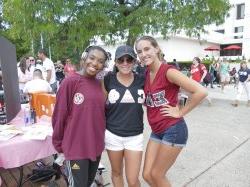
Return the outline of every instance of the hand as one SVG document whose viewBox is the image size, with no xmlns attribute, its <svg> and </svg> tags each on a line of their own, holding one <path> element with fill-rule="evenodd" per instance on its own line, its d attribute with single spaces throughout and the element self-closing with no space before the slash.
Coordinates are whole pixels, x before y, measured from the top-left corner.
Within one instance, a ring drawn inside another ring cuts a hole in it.
<svg viewBox="0 0 250 187">
<path fill-rule="evenodd" d="M 172 107 L 174 106 L 168 105 L 164 105 L 160 110 L 161 114 L 164 116 L 169 116 L 174 118 L 178 118 L 182 117 L 180 113 L 180 110 L 178 106 Z"/>
</svg>

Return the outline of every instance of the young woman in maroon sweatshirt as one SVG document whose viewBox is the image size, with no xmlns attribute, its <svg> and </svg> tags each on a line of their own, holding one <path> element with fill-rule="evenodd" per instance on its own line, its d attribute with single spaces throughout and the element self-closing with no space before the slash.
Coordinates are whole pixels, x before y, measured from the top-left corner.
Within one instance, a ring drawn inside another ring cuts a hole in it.
<svg viewBox="0 0 250 187">
<path fill-rule="evenodd" d="M 147 147 L 145 155 L 143 174 L 144 179 L 148 182 L 150 186 L 159 187 L 169 187 L 171 186 L 166 176 L 167 172 L 174 163 L 181 150 L 186 144 L 188 136 L 188 131 L 187 126 L 183 117 L 185 115 L 193 109 L 207 94 L 205 89 L 201 85 L 182 74 L 182 73 L 173 66 L 163 63 L 162 60 L 161 50 L 155 39 L 149 36 L 143 36 L 136 41 L 135 46 L 139 60 L 147 66 L 144 90 L 146 97 L 147 114 L 149 123 L 151 127 L 152 131 Z M 178 95 L 180 87 L 191 93 L 191 98 L 185 106 L 181 108 L 178 107 Z"/>
<path fill-rule="evenodd" d="M 69 172 L 68 181 L 71 187 L 89 187 L 93 181 L 95 176 L 104 146 L 105 120 L 105 100 L 100 81 L 95 78 L 97 74 L 103 69 L 108 58 L 107 52 L 102 48 L 98 46 L 91 46 L 86 49 L 81 60 L 82 70 L 64 79 L 60 86 L 57 96 L 54 112 L 52 117 L 53 133 L 52 140 L 53 138 L 53 144 L 58 153 L 63 153 L 65 157 L 67 168 Z"/>
</svg>

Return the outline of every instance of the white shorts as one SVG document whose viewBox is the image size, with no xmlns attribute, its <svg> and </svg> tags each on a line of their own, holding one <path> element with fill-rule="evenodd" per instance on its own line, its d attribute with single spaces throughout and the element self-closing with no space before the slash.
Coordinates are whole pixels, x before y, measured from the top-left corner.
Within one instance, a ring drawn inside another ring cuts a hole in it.
<svg viewBox="0 0 250 187">
<path fill-rule="evenodd" d="M 221 74 L 220 77 L 220 81 L 224 83 L 225 82 L 229 82 L 230 81 L 230 77 L 229 74 Z"/>
<path fill-rule="evenodd" d="M 118 151 L 124 150 L 124 149 L 128 150 L 137 151 L 143 151 L 143 134 L 141 134 L 134 136 L 124 137 L 118 136 L 114 134 L 107 130 L 105 132 L 105 147 L 107 150 Z"/>
</svg>

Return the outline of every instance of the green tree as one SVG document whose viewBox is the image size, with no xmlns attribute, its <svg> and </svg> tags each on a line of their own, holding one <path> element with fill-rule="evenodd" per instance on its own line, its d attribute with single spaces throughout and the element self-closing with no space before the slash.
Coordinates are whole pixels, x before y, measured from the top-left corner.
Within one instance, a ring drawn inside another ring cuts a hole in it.
<svg viewBox="0 0 250 187">
<path fill-rule="evenodd" d="M 189 36 L 199 36 L 201 32 L 205 32 L 204 26 L 213 23 L 219 24 L 223 22 L 226 15 L 230 7 L 228 0 L 80 0 L 60 0 L 46 1 L 28 0 L 24 1 L 18 0 L 3 0 L 3 8 L 4 20 L 10 25 L 9 32 L 9 37 L 22 39 L 25 46 L 31 46 L 32 41 L 37 44 L 32 46 L 40 47 L 40 39 L 41 33 L 45 40 L 45 48 L 51 47 L 54 58 L 59 58 L 64 56 L 77 57 L 88 44 L 97 38 L 100 38 L 108 44 L 112 44 L 120 40 L 132 45 L 134 41 L 139 35 L 146 34 L 159 34 L 165 37 L 184 30 Z"/>
<path fill-rule="evenodd" d="M 3 17 L 2 8 L 2 2 L 0 2 L 0 32 L 1 36 L 2 34 L 5 29 Z"/>
<path fill-rule="evenodd" d="M 0 32 L 4 32 L 3 31 L 5 28 L 3 22 L 2 13 L 0 13 Z"/>
</svg>

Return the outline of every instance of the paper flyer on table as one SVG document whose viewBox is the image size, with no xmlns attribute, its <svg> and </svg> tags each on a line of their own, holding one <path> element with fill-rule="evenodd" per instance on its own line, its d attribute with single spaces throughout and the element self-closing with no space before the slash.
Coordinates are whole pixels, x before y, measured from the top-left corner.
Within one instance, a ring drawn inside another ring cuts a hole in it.
<svg viewBox="0 0 250 187">
<path fill-rule="evenodd" d="M 0 141 L 5 141 L 10 139 L 16 136 L 18 134 L 12 134 L 2 135 L 0 132 Z"/>
<path fill-rule="evenodd" d="M 9 125 L 1 125 L 0 128 L 0 141 L 5 141 L 10 139 L 14 137 L 19 134 L 23 134 L 23 131 L 19 129 L 18 130 L 15 126 Z"/>
<path fill-rule="evenodd" d="M 0 125 L 0 132 L 8 129 L 16 129 L 14 125 L 11 125 L 7 124 L 5 125 Z"/>
<path fill-rule="evenodd" d="M 52 127 L 47 125 L 40 125 L 36 124 L 34 125 L 33 125 L 25 127 L 22 128 L 24 132 L 24 135 L 22 136 L 24 139 L 39 140 L 45 140 L 47 136 L 52 136 L 52 131 L 53 133 Z"/>
</svg>

